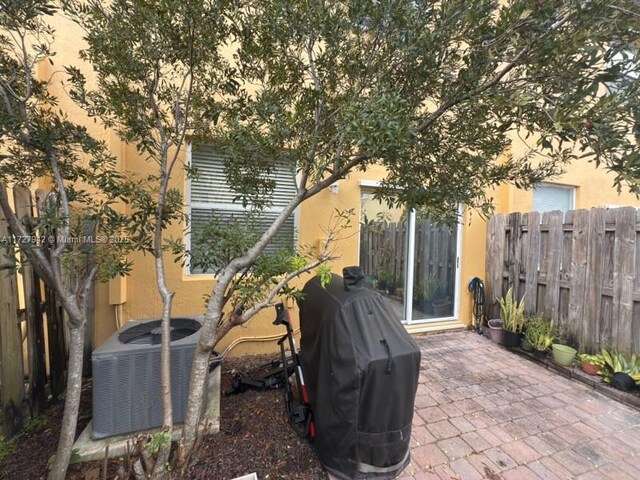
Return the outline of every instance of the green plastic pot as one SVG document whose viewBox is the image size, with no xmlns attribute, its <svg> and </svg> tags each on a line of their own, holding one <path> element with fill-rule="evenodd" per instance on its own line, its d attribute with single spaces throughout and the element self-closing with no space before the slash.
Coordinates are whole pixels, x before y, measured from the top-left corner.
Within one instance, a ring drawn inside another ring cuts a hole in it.
<svg viewBox="0 0 640 480">
<path fill-rule="evenodd" d="M 573 348 L 566 345 L 558 344 L 553 344 L 552 347 L 553 357 L 556 363 L 565 366 L 570 366 L 577 353 L 577 350 Z"/>
</svg>

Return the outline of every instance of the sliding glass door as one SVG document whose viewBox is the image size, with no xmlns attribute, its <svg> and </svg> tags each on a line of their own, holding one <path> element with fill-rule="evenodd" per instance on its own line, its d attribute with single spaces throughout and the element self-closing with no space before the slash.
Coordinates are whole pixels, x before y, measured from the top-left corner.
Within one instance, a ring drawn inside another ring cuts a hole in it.
<svg viewBox="0 0 640 480">
<path fill-rule="evenodd" d="M 438 224 L 419 211 L 390 208 L 374 199 L 373 191 L 363 190 L 361 197 L 360 262 L 370 286 L 380 291 L 387 299 L 399 320 L 409 323 L 427 322 L 455 316 L 459 263 L 458 259 L 459 239 L 459 228 Z"/>
</svg>

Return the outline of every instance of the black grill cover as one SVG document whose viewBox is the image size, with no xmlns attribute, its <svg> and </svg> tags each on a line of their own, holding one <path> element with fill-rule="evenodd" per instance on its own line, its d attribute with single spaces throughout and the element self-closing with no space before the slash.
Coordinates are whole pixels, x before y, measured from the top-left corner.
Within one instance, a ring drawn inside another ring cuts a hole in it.
<svg viewBox="0 0 640 480">
<path fill-rule="evenodd" d="M 409 462 L 409 446 L 420 362 L 420 350 L 390 309 L 381 295 L 362 286 L 363 277 L 359 267 L 349 267 L 343 271 L 346 279 L 334 274 L 329 285 L 323 288 L 318 277 L 311 279 L 303 289 L 304 298 L 300 301 L 301 353 L 303 369 L 316 426 L 315 446 L 321 461 L 330 472 L 342 479 L 395 478 Z"/>
</svg>

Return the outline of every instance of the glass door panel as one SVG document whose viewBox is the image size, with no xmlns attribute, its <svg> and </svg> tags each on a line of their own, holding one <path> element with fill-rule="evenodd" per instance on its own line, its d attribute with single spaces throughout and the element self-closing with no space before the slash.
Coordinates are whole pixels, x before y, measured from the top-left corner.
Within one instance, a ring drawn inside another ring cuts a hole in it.
<svg viewBox="0 0 640 480">
<path fill-rule="evenodd" d="M 436 223 L 418 211 L 416 215 L 414 237 L 414 257 L 412 262 L 413 284 L 413 303 L 412 316 L 413 320 L 450 317 L 454 315 L 455 296 L 457 261 L 457 226 L 450 227 Z"/>
<path fill-rule="evenodd" d="M 404 290 L 407 264 L 406 257 L 408 224 L 406 209 L 391 208 L 375 199 L 373 192 L 363 190 L 361 196 L 360 243 L 360 264 L 367 279 L 369 286 L 379 291 L 384 295 L 395 314 L 397 319 L 401 321 L 405 321 L 405 294 Z"/>
</svg>

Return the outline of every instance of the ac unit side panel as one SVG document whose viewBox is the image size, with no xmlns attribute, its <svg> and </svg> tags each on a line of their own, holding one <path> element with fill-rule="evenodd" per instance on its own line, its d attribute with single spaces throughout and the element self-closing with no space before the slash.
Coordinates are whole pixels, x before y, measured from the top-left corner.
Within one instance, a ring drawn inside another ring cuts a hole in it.
<svg viewBox="0 0 640 480">
<path fill-rule="evenodd" d="M 159 345 L 152 349 L 142 350 L 138 348 L 128 351 L 119 346 L 110 353 L 103 349 L 100 354 L 92 356 L 93 368 L 93 438 L 98 439 L 157 427 L 162 425 L 162 401 L 160 383 L 160 352 Z M 190 372 L 198 334 L 194 334 L 175 345 L 171 345 L 171 366 L 173 418 L 176 423 L 183 422 L 188 392 Z"/>
</svg>

